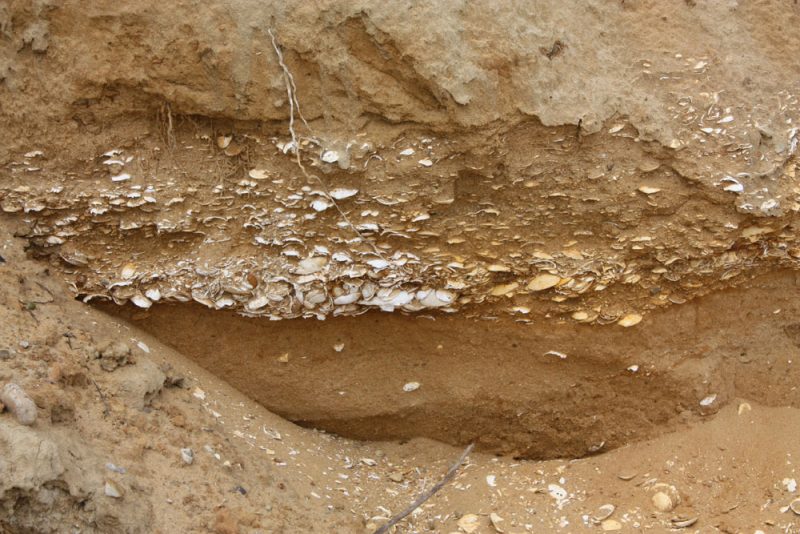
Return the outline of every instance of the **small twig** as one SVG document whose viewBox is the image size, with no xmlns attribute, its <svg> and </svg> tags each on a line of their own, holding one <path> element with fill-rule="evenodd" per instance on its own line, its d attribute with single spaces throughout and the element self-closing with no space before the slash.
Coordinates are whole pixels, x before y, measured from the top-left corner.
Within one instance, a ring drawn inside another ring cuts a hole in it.
<svg viewBox="0 0 800 534">
<path fill-rule="evenodd" d="M 90 378 L 91 381 L 99 395 L 104 406 L 104 416 L 108 416 L 110 412 L 110 408 L 108 404 L 107 400 L 104 394 L 94 379 Z"/>
<path fill-rule="evenodd" d="M 428 490 L 419 495 L 415 501 L 407 508 L 400 513 L 391 518 L 389 522 L 375 531 L 374 534 L 386 534 L 389 530 L 392 527 L 409 515 L 428 500 L 454 477 L 458 469 L 472 450 L 475 444 L 471 443 L 463 452 L 456 462 L 450 468 L 442 479 Z"/>
</svg>

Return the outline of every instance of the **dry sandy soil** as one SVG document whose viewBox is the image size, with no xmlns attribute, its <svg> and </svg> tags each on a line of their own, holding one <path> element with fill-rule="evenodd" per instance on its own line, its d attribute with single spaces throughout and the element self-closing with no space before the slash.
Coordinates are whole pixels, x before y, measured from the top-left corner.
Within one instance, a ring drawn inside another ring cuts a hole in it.
<svg viewBox="0 0 800 534">
<path fill-rule="evenodd" d="M 440 479 L 469 443 L 475 446 L 443 489 L 393 528 L 396 533 L 695 532 L 800 533 L 800 360 L 800 184 L 797 177 L 800 110 L 800 5 L 790 1 L 585 1 L 578 10 L 560 2 L 503 3 L 338 1 L 334 2 L 0 0 L 0 439 L 0 529 L 9 532 L 373 533 Z"/>
</svg>

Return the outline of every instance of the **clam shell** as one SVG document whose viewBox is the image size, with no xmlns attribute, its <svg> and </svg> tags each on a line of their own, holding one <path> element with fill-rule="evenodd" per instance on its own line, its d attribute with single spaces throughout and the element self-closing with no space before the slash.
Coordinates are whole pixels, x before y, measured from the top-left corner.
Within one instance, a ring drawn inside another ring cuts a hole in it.
<svg viewBox="0 0 800 534">
<path fill-rule="evenodd" d="M 554 287 L 560 282 L 561 278 L 556 275 L 545 273 L 537 276 L 528 283 L 527 289 L 531 291 L 542 291 Z"/>
<path fill-rule="evenodd" d="M 597 510 L 595 514 L 592 518 L 595 522 L 601 522 L 609 518 L 614 512 L 616 508 L 613 504 L 605 504 L 600 506 Z"/>
</svg>

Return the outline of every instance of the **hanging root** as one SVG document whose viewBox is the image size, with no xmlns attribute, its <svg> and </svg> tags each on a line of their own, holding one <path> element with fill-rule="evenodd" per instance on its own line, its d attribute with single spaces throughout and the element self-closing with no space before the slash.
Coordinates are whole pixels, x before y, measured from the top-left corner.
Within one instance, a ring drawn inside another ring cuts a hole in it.
<svg viewBox="0 0 800 534">
<path fill-rule="evenodd" d="M 375 253 L 383 259 L 383 254 L 372 242 L 366 239 L 350 220 L 346 214 L 331 195 L 327 186 L 319 176 L 309 174 L 302 163 L 300 154 L 301 150 L 300 142 L 295 129 L 295 111 L 308 131 L 312 131 L 310 127 L 302 114 L 297 96 L 297 91 L 293 75 L 285 63 L 284 58 L 272 29 L 268 27 L 267 32 L 270 36 L 272 45 L 283 73 L 289 105 L 289 131 L 297 165 L 306 179 L 316 181 L 320 186 L 328 199 L 336 209 L 344 221 L 358 237 L 360 241 L 369 244 Z"/>
</svg>

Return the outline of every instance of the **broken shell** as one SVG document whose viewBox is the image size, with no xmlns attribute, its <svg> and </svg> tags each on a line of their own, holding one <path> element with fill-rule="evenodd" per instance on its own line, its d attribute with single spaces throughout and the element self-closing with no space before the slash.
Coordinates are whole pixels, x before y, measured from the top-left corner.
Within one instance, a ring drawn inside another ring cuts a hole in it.
<svg viewBox="0 0 800 534">
<path fill-rule="evenodd" d="M 795 515 L 800 515 L 800 498 L 798 498 L 794 500 L 789 504 L 789 508 Z"/>
<path fill-rule="evenodd" d="M 671 523 L 673 527 L 678 528 L 685 528 L 694 525 L 698 520 L 697 516 L 692 518 L 675 518 L 671 519 Z"/>
<path fill-rule="evenodd" d="M 492 526 L 498 533 L 502 534 L 505 532 L 502 529 L 501 525 L 504 521 L 504 519 L 496 513 L 492 512 L 489 516 Z"/>
<path fill-rule="evenodd" d="M 641 192 L 647 195 L 658 193 L 662 190 L 659 188 L 648 186 L 641 186 L 637 189 Z"/>
<path fill-rule="evenodd" d="M 328 262 L 327 258 L 323 257 L 312 257 L 300 261 L 297 268 L 295 270 L 295 274 L 306 275 L 316 273 L 323 269 Z"/>
<path fill-rule="evenodd" d="M 353 196 L 358 193 L 358 189 L 340 188 L 336 188 L 330 191 L 330 195 L 333 199 L 340 200 L 348 198 Z"/>
<path fill-rule="evenodd" d="M 122 269 L 121 273 L 122 279 L 129 280 L 135 277 L 137 273 L 137 269 L 135 264 L 129 263 L 124 265 Z"/>
<path fill-rule="evenodd" d="M 617 324 L 624 327 L 630 327 L 635 325 L 641 322 L 642 316 L 636 313 L 632 313 L 624 316 L 619 320 Z"/>
<path fill-rule="evenodd" d="M 589 318 L 589 314 L 587 312 L 583 311 L 575 311 L 571 316 L 574 320 L 579 321 L 585 321 Z"/>
<path fill-rule="evenodd" d="M 122 491 L 114 482 L 110 481 L 106 481 L 104 487 L 104 494 L 109 497 L 116 498 L 122 498 Z"/>
<path fill-rule="evenodd" d="M 321 155 L 321 161 L 328 163 L 336 163 L 339 159 L 339 153 L 335 151 L 331 150 L 325 150 Z"/>
<path fill-rule="evenodd" d="M 657 510 L 664 512 L 668 512 L 674 509 L 677 504 L 673 502 L 672 498 L 666 493 L 662 492 L 656 492 L 652 497 L 653 504 Z"/>
<path fill-rule="evenodd" d="M 738 415 L 741 415 L 746 412 L 751 411 L 752 409 L 750 404 L 745 402 L 741 402 L 738 408 Z"/>
<path fill-rule="evenodd" d="M 248 173 L 249 177 L 255 180 L 263 180 L 269 178 L 269 171 L 262 169 L 251 169 Z"/>
<path fill-rule="evenodd" d="M 230 144 L 234 136 L 230 135 L 221 135 L 217 137 L 217 146 L 221 149 L 226 149 Z"/>
<path fill-rule="evenodd" d="M 508 294 L 515 290 L 519 287 L 519 283 L 512 283 L 508 284 L 498 285 L 492 289 L 490 294 L 493 296 L 503 296 Z"/>
<path fill-rule="evenodd" d="M 415 151 L 414 150 L 413 148 L 407 148 L 403 150 L 398 153 L 402 156 L 408 156 L 413 155 Z"/>
<path fill-rule="evenodd" d="M 706 407 L 712 405 L 715 401 L 717 397 L 717 395 L 716 394 L 712 394 L 707 396 L 700 401 L 700 405 Z"/>
<path fill-rule="evenodd" d="M 533 291 L 540 291 L 551 288 L 555 286 L 560 282 L 561 278 L 558 276 L 551 274 L 542 274 L 537 276 L 527 285 L 527 289 Z"/>
<path fill-rule="evenodd" d="M 130 299 L 133 304 L 140 308 L 147 309 L 151 307 L 152 303 L 148 298 L 141 294 L 137 294 Z"/>
<path fill-rule="evenodd" d="M 407 382 L 403 387 L 403 391 L 408 392 L 412 392 L 420 388 L 420 383 L 418 382 Z"/>
<path fill-rule="evenodd" d="M 480 521 L 479 517 L 475 514 L 464 514 L 457 522 L 457 524 L 460 529 L 467 534 L 471 534 L 475 532 L 479 529 L 480 525 Z"/>
<path fill-rule="evenodd" d="M 618 521 L 612 519 L 608 519 L 601 522 L 601 529 L 604 531 L 617 531 L 622 529 L 622 524 Z"/>
<path fill-rule="evenodd" d="M 121 173 L 121 174 L 110 177 L 113 182 L 117 182 L 126 181 L 131 179 L 131 175 L 126 173 Z"/>
<path fill-rule="evenodd" d="M 418 161 L 419 164 L 424 167 L 430 167 L 434 164 L 433 163 L 430 159 L 423 159 Z"/>
<path fill-rule="evenodd" d="M 616 508 L 613 504 L 605 504 L 600 506 L 595 514 L 592 519 L 596 522 L 601 522 L 609 518 L 614 512 Z"/>
</svg>

